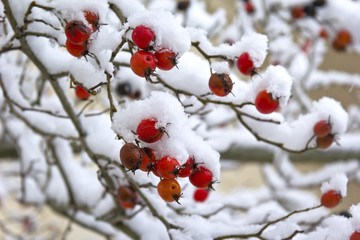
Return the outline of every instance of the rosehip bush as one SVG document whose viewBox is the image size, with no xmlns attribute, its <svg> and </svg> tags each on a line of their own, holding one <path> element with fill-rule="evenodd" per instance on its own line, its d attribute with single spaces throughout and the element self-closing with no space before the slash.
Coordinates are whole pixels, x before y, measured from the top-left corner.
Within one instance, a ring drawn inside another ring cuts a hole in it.
<svg viewBox="0 0 360 240">
<path fill-rule="evenodd" d="M 360 75 L 357 67 L 350 69 L 360 55 L 360 1 L 332 0 L 267 1 L 253 0 L 219 2 L 229 5 L 229 9 L 210 9 L 214 1 L 142 0 L 53 0 L 19 1 L 1 0 L 0 7 L 0 232 L 0 239 L 17 239 L 29 236 L 38 239 L 72 239 L 77 224 L 105 239 L 309 239 L 353 240 L 359 238 L 360 209 L 358 187 L 360 180 L 359 153 L 360 131 L 359 81 Z M 70 221 L 67 226 L 45 222 L 40 216 L 46 209 Z M 21 211 L 15 212 L 13 201 L 20 203 Z M 329 65 L 328 57 L 335 56 L 335 65 Z M 310 166 L 306 172 L 298 166 Z M 337 214 L 347 210 L 347 217 Z M 228 189 L 230 179 L 234 188 Z M 344 61 L 349 56 L 356 60 Z"/>
</svg>

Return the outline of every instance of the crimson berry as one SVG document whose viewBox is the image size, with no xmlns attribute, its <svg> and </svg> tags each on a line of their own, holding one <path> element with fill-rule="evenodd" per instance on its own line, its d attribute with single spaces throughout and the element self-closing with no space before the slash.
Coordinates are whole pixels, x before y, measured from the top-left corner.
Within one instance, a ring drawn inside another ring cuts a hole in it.
<svg viewBox="0 0 360 240">
<path fill-rule="evenodd" d="M 155 35 L 151 29 L 147 27 L 143 26 L 138 26 L 133 30 L 132 35 L 132 39 L 135 45 L 142 49 L 147 49 L 150 45 L 155 39 Z"/>
<path fill-rule="evenodd" d="M 78 85 L 76 85 L 75 93 L 78 99 L 82 100 L 86 100 L 90 97 L 90 93 L 88 93 L 85 89 Z"/>
<path fill-rule="evenodd" d="M 137 168 L 138 169 L 142 162 L 142 157 L 141 152 L 139 147 L 133 143 L 127 143 L 121 148 L 120 153 L 120 159 L 122 163 L 125 167 L 126 168 L 134 172 Z"/>
<path fill-rule="evenodd" d="M 172 202 L 174 201 L 178 202 L 178 201 L 181 196 L 181 188 L 178 182 L 174 179 L 162 179 L 159 183 L 157 187 L 158 194 L 159 194 L 162 199 L 168 202 Z"/>
<path fill-rule="evenodd" d="M 99 25 L 99 17 L 98 13 L 93 12 L 91 11 L 85 10 L 84 13 L 85 18 L 87 22 L 91 25 L 92 31 L 93 32 L 97 31 L 99 27 L 100 23 Z"/>
<path fill-rule="evenodd" d="M 196 187 L 199 188 L 207 188 L 211 186 L 212 179 L 213 175 L 211 171 L 206 168 L 202 166 L 201 166 L 195 170 L 189 177 L 190 182 Z"/>
<path fill-rule="evenodd" d="M 228 95 L 231 91 L 233 86 L 233 83 L 229 75 L 227 74 L 223 74 L 213 73 L 210 77 L 209 82 L 208 84 L 211 91 L 213 93 L 218 96 L 224 96 Z"/>
<path fill-rule="evenodd" d="M 352 42 L 352 38 L 350 33 L 349 32 L 345 30 L 340 30 L 342 31 L 339 31 L 336 37 L 333 42 L 333 46 L 335 50 L 341 51 L 345 50 L 348 45 Z"/>
<path fill-rule="evenodd" d="M 256 108 L 260 113 L 267 114 L 271 113 L 275 111 L 279 105 L 279 103 L 277 99 L 273 99 L 272 94 L 267 92 L 266 90 L 259 92 L 255 100 L 255 106 Z"/>
<path fill-rule="evenodd" d="M 341 197 L 340 193 L 334 190 L 330 190 L 322 195 L 321 199 L 321 203 L 324 207 L 329 208 L 333 208 L 337 206 L 340 202 L 342 197 Z"/>
<path fill-rule="evenodd" d="M 139 139 L 143 141 L 148 143 L 152 143 L 157 141 L 160 140 L 163 135 L 165 131 L 164 127 L 155 128 L 157 127 L 155 126 L 158 120 L 152 119 L 143 119 L 139 124 L 136 131 L 137 134 Z"/>
<path fill-rule="evenodd" d="M 180 168 L 178 176 L 181 177 L 185 178 L 186 177 L 190 176 L 192 174 L 195 164 L 195 162 L 193 158 L 191 157 L 189 157 L 185 164 L 183 164 Z"/>
<path fill-rule="evenodd" d="M 325 149 L 329 147 L 330 147 L 334 140 L 334 135 L 330 134 L 329 134 L 324 137 L 317 137 L 316 140 L 317 146 L 320 148 Z"/>
<path fill-rule="evenodd" d="M 328 33 L 326 29 L 322 28 L 319 33 L 319 36 L 322 38 L 327 39 L 328 37 Z"/>
<path fill-rule="evenodd" d="M 252 13 L 256 10 L 255 9 L 253 3 L 251 1 L 247 1 L 245 4 L 245 8 L 246 12 L 251 14 Z"/>
<path fill-rule="evenodd" d="M 318 137 L 324 137 L 328 135 L 330 133 L 331 129 L 331 125 L 326 120 L 322 120 L 322 121 L 317 122 L 314 126 L 313 130 L 315 135 Z"/>
<path fill-rule="evenodd" d="M 172 179 L 177 177 L 179 171 L 180 165 L 178 161 L 174 158 L 167 156 L 165 156 L 156 162 L 155 167 L 157 174 L 161 177 L 165 179 Z"/>
<path fill-rule="evenodd" d="M 294 19 L 298 19 L 303 17 L 305 12 L 304 9 L 304 7 L 300 6 L 295 6 L 297 7 L 293 7 L 291 10 L 291 14 L 293 18 Z"/>
<path fill-rule="evenodd" d="M 141 50 L 132 55 L 132 56 L 130 60 L 130 66 L 133 72 L 137 75 L 141 77 L 147 77 L 155 70 L 156 66 L 156 60 L 153 54 L 149 52 L 143 51 Z"/>
<path fill-rule="evenodd" d="M 87 43 L 85 42 L 84 44 L 80 45 L 74 44 L 68 40 L 66 40 L 66 48 L 67 50 L 72 56 L 80 58 L 81 57 L 87 55 L 88 52 L 87 47 Z"/>
<path fill-rule="evenodd" d="M 200 189 L 196 189 L 194 193 L 193 197 L 196 202 L 204 202 L 208 197 L 210 191 L 208 190 L 210 189 L 204 189 L 198 188 Z"/>
<path fill-rule="evenodd" d="M 152 166 L 155 161 L 155 155 L 152 149 L 147 147 L 145 147 L 140 149 L 142 157 L 142 162 L 140 166 L 139 167 L 140 170 L 147 172 L 151 171 L 153 167 Z"/>
<path fill-rule="evenodd" d="M 354 233 L 350 236 L 350 240 L 360 240 L 360 232 L 358 231 L 357 231 L 353 232 Z"/>
<path fill-rule="evenodd" d="M 67 38 L 70 42 L 74 44 L 81 45 L 90 38 L 90 30 L 83 22 L 74 20 L 75 21 L 71 21 L 66 25 L 65 30 L 65 34 Z"/>
<path fill-rule="evenodd" d="M 154 55 L 156 60 L 156 64 L 159 69 L 167 71 L 167 70 L 171 70 L 177 63 L 176 54 L 172 51 L 168 49 L 160 49 L 159 51 L 155 52 L 155 54 Z"/>
<path fill-rule="evenodd" d="M 120 205 L 124 208 L 132 208 L 135 206 L 138 199 L 136 191 L 131 187 L 129 186 L 120 186 L 117 190 L 117 199 Z"/>
<path fill-rule="evenodd" d="M 253 62 L 250 58 L 249 54 L 246 52 L 240 55 L 237 61 L 237 67 L 242 74 L 247 75 L 251 75 L 253 72 L 254 74 L 255 68 Z"/>
</svg>

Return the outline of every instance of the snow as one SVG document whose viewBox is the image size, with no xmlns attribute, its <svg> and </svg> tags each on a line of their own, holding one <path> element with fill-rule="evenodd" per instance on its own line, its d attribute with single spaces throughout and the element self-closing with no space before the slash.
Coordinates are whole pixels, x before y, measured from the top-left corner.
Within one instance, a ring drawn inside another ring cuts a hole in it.
<svg viewBox="0 0 360 240">
<path fill-rule="evenodd" d="M 347 193 L 347 186 L 348 180 L 347 176 L 343 173 L 338 173 L 333 176 L 332 176 L 328 182 L 324 182 L 321 187 L 322 194 L 323 193 L 325 193 L 331 190 L 333 190 L 337 191 L 342 195 L 340 196 L 345 197 Z"/>
<path fill-rule="evenodd" d="M 355 206 L 355 204 L 350 207 L 350 214 L 352 215 L 351 222 L 352 226 L 355 232 L 356 231 L 360 231 L 360 205 L 358 202 Z"/>
</svg>

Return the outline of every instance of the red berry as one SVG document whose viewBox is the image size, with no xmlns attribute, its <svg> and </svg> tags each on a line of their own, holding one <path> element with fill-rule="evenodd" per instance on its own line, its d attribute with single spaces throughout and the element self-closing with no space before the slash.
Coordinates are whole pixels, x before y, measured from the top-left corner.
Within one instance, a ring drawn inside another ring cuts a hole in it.
<svg viewBox="0 0 360 240">
<path fill-rule="evenodd" d="M 199 188 L 206 188 L 210 187 L 212 180 L 213 175 L 211 171 L 206 168 L 202 166 L 201 166 L 193 172 L 189 177 L 190 182 L 196 187 Z"/>
<path fill-rule="evenodd" d="M 180 168 L 178 176 L 181 177 L 185 178 L 186 177 L 190 176 L 192 174 L 195 164 L 195 162 L 193 158 L 191 157 L 189 157 L 185 164 L 183 164 Z"/>
<path fill-rule="evenodd" d="M 153 119 L 143 119 L 139 124 L 136 131 L 137 134 L 139 139 L 143 141 L 148 143 L 152 143 L 157 141 L 160 140 L 164 133 L 165 132 L 164 127 L 156 128 L 156 126 L 157 120 Z"/>
<path fill-rule="evenodd" d="M 98 13 L 93 12 L 91 11 L 85 10 L 84 13 L 85 18 L 89 24 L 90 24 L 92 28 L 92 32 L 94 32 L 98 30 L 99 26 L 99 17 Z"/>
<path fill-rule="evenodd" d="M 334 190 L 330 190 L 322 195 L 321 199 L 321 203 L 324 207 L 329 208 L 333 208 L 337 206 L 340 202 L 342 197 L 341 197 L 340 193 Z"/>
<path fill-rule="evenodd" d="M 247 1 L 245 4 L 245 9 L 247 13 L 253 13 L 255 10 L 253 3 L 251 1 Z"/>
<path fill-rule="evenodd" d="M 165 156 L 156 162 L 155 167 L 157 174 L 161 177 L 165 179 L 172 179 L 177 177 L 180 166 L 180 165 L 176 159 L 168 156 Z"/>
<path fill-rule="evenodd" d="M 319 36 L 322 38 L 327 39 L 328 37 L 328 31 L 327 33 L 326 29 L 322 28 L 319 33 Z"/>
<path fill-rule="evenodd" d="M 86 43 L 82 44 L 84 45 L 79 45 L 71 43 L 69 40 L 66 40 L 66 48 L 67 50 L 72 56 L 80 58 L 81 57 L 87 55 L 88 52 Z"/>
<path fill-rule="evenodd" d="M 74 44 L 81 45 L 90 38 L 90 30 L 83 22 L 79 21 L 71 21 L 66 25 L 65 30 L 65 34 L 67 38 L 67 40 Z"/>
<path fill-rule="evenodd" d="M 303 17 L 305 12 L 304 11 L 304 7 L 300 6 L 296 6 L 298 7 L 293 7 L 291 11 L 291 16 L 292 14 L 293 19 L 298 19 Z"/>
<path fill-rule="evenodd" d="M 138 198 L 135 190 L 129 186 L 120 186 L 117 191 L 117 198 L 120 205 L 124 208 L 133 208 L 136 204 Z"/>
<path fill-rule="evenodd" d="M 161 49 L 154 54 L 154 55 L 156 59 L 156 64 L 159 69 L 167 71 L 167 70 L 171 70 L 177 63 L 176 54 L 170 50 L 168 49 Z"/>
<path fill-rule="evenodd" d="M 233 83 L 229 75 L 227 74 L 223 74 L 213 73 L 210 77 L 209 82 L 208 84 L 211 91 L 213 93 L 218 96 L 224 96 L 228 95 L 231 91 L 233 86 Z"/>
<path fill-rule="evenodd" d="M 152 53 L 144 51 L 141 50 L 132 55 L 131 59 L 130 60 L 130 66 L 133 72 L 137 75 L 141 77 L 146 77 L 148 76 L 155 70 L 156 66 L 156 61 L 154 56 Z"/>
<path fill-rule="evenodd" d="M 360 232 L 359 231 L 355 231 L 355 233 L 354 231 L 350 238 L 350 240 L 360 240 Z"/>
<path fill-rule="evenodd" d="M 141 153 L 140 148 L 133 143 L 127 143 L 121 148 L 120 153 L 120 159 L 122 163 L 125 167 L 126 168 L 132 171 L 134 171 L 137 169 L 138 169 L 142 162 L 142 157 Z"/>
<path fill-rule="evenodd" d="M 159 194 L 162 199 L 168 202 L 172 202 L 175 201 L 177 202 L 181 195 L 181 188 L 178 182 L 174 179 L 162 179 L 159 183 L 157 187 L 158 194 Z"/>
<path fill-rule="evenodd" d="M 335 50 L 341 51 L 345 50 L 348 45 L 352 42 L 352 38 L 350 33 L 349 32 L 345 30 L 340 30 L 342 31 L 339 31 L 336 37 L 333 42 L 333 46 Z"/>
<path fill-rule="evenodd" d="M 240 55 L 237 61 L 237 67 L 242 74 L 247 75 L 251 75 L 255 70 L 255 66 L 254 68 L 253 62 L 250 58 L 249 54 L 246 52 Z"/>
<path fill-rule="evenodd" d="M 207 199 L 209 194 L 209 190 L 207 189 L 203 189 L 199 188 L 201 189 L 196 189 L 194 193 L 193 197 L 196 202 L 203 202 Z"/>
<path fill-rule="evenodd" d="M 279 105 L 279 104 L 278 100 L 274 99 L 273 98 L 271 93 L 269 93 L 265 90 L 260 92 L 259 92 L 255 100 L 255 106 L 256 108 L 260 113 L 267 114 L 271 113 L 275 111 Z"/>
<path fill-rule="evenodd" d="M 78 99 L 79 98 L 81 100 L 86 100 L 90 97 L 90 93 L 88 93 L 85 89 L 78 85 L 76 85 L 75 93 Z"/>
<path fill-rule="evenodd" d="M 331 127 L 327 120 L 323 120 L 318 122 L 314 125 L 314 126 L 313 130 L 315 135 L 318 137 L 323 137 L 327 136 L 330 132 L 331 131 Z"/>
<path fill-rule="evenodd" d="M 133 30 L 132 35 L 132 39 L 135 45 L 142 49 L 147 49 L 150 45 L 155 39 L 155 35 L 151 29 L 147 27 L 143 26 L 138 26 Z"/>
<path fill-rule="evenodd" d="M 329 147 L 330 147 L 334 140 L 334 136 L 331 134 L 329 134 L 324 137 L 317 137 L 316 142 L 318 147 L 324 149 L 328 148 Z"/>
<path fill-rule="evenodd" d="M 152 149 L 150 148 L 145 147 L 140 149 L 142 157 L 142 162 L 140 166 L 139 167 L 140 170 L 147 172 L 151 171 L 153 167 L 152 168 L 154 161 L 155 163 L 155 156 Z"/>
</svg>

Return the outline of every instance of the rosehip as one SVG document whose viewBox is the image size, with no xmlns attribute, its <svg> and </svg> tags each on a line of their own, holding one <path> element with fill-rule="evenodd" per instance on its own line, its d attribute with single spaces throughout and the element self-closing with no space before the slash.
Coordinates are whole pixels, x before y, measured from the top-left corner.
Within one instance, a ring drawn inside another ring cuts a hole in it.
<svg viewBox="0 0 360 240">
<path fill-rule="evenodd" d="M 163 135 L 165 131 L 164 127 L 162 127 L 156 128 L 155 126 L 157 122 L 157 120 L 153 119 L 143 119 L 139 124 L 136 131 L 137 134 L 139 139 L 143 141 L 148 143 L 152 143 L 157 141 L 160 140 Z"/>
<path fill-rule="evenodd" d="M 304 15 L 304 8 L 301 6 L 295 6 L 297 7 L 293 7 L 291 11 L 291 16 L 292 14 L 293 19 L 298 19 L 303 17 Z"/>
<path fill-rule="evenodd" d="M 158 175 L 163 178 L 166 179 L 172 179 L 177 177 L 180 166 L 180 165 L 176 159 L 168 156 L 165 156 L 156 162 L 155 167 L 155 169 Z"/>
<path fill-rule="evenodd" d="M 345 50 L 348 45 L 352 42 L 352 38 L 350 33 L 349 32 L 345 30 L 340 30 L 337 35 L 332 44 L 335 50 L 341 51 Z"/>
<path fill-rule="evenodd" d="M 174 179 L 162 179 L 159 183 L 157 187 L 157 189 L 158 193 L 162 199 L 168 202 L 172 202 L 174 201 L 178 202 L 179 199 L 181 195 L 181 188 L 178 182 Z"/>
<path fill-rule="evenodd" d="M 144 51 L 141 50 L 133 54 L 130 60 L 130 66 L 133 72 L 137 75 L 141 77 L 147 77 L 155 70 L 156 66 L 156 61 L 154 56 L 152 53 Z"/>
<path fill-rule="evenodd" d="M 120 205 L 124 208 L 132 208 L 136 205 L 137 199 L 137 194 L 135 190 L 129 186 L 120 186 L 117 190 L 117 198 Z"/>
<path fill-rule="evenodd" d="M 71 21 L 66 25 L 65 30 L 65 34 L 67 38 L 67 40 L 74 44 L 81 45 L 90 38 L 90 30 L 83 22 L 79 21 Z"/>
<path fill-rule="evenodd" d="M 84 13 L 85 18 L 89 24 L 90 24 L 92 28 L 92 32 L 94 32 L 98 30 L 100 24 L 99 23 L 99 17 L 98 13 L 93 12 L 91 11 L 85 10 Z"/>
<path fill-rule="evenodd" d="M 74 44 L 68 40 L 66 40 L 66 48 L 67 50 L 72 56 L 80 58 L 81 57 L 87 55 L 88 51 L 87 46 L 87 42 L 81 45 Z"/>
<path fill-rule="evenodd" d="M 329 147 L 330 147 L 334 140 L 334 136 L 331 134 L 329 134 L 324 137 L 317 137 L 316 142 L 318 147 L 324 149 L 328 148 Z"/>
<path fill-rule="evenodd" d="M 156 64 L 159 69 L 167 71 L 167 70 L 171 70 L 177 63 L 176 54 L 170 50 L 166 49 L 160 49 L 159 51 L 155 52 L 154 57 L 155 55 L 156 63 Z"/>
<path fill-rule="evenodd" d="M 193 158 L 191 157 L 189 157 L 185 164 L 183 164 L 180 168 L 178 176 L 181 177 L 187 177 L 191 175 L 195 166 L 195 162 Z"/>
<path fill-rule="evenodd" d="M 350 236 L 350 240 L 360 240 L 360 232 L 358 231 L 357 231 L 353 232 L 354 233 Z"/>
<path fill-rule="evenodd" d="M 207 199 L 209 194 L 209 190 L 207 189 L 196 189 L 194 193 L 193 197 L 196 202 L 203 202 Z"/>
<path fill-rule="evenodd" d="M 127 144 L 123 145 L 120 151 L 120 159 L 122 163 L 125 167 L 126 168 L 134 172 L 137 168 L 138 169 L 142 162 L 142 157 L 141 152 L 139 147 L 133 143 L 125 143 Z"/>
<path fill-rule="evenodd" d="M 273 98 L 271 93 L 269 93 L 265 90 L 260 92 L 259 92 L 255 100 L 255 106 L 256 108 L 260 113 L 267 114 L 271 113 L 275 111 L 279 105 L 279 104 L 278 100 L 274 99 Z"/>
<path fill-rule="evenodd" d="M 246 12 L 250 14 L 254 12 L 255 10 L 253 3 L 249 1 L 248 0 L 245 4 L 245 8 Z"/>
<path fill-rule="evenodd" d="M 140 149 L 142 156 L 142 162 L 140 166 L 139 165 L 139 169 L 146 172 L 150 172 L 152 170 L 152 166 L 155 160 L 155 156 L 152 149 L 147 147 L 145 147 Z"/>
<path fill-rule="evenodd" d="M 218 96 L 224 96 L 228 95 L 231 91 L 233 86 L 233 83 L 229 75 L 227 74 L 223 74 L 213 73 L 210 77 L 209 82 L 208 84 L 211 91 L 213 93 Z"/>
<path fill-rule="evenodd" d="M 333 208 L 337 206 L 340 202 L 342 197 L 341 197 L 340 193 L 334 190 L 330 190 L 322 195 L 321 199 L 321 203 L 324 207 L 329 208 Z"/>
<path fill-rule="evenodd" d="M 138 26 L 133 30 L 132 35 L 132 39 L 135 45 L 142 49 L 147 49 L 150 45 L 155 39 L 155 35 L 151 29 L 147 27 L 143 26 Z"/>
<path fill-rule="evenodd" d="M 85 89 L 78 85 L 76 85 L 75 93 L 78 99 L 79 98 L 81 100 L 86 100 L 90 97 L 90 93 L 88 93 Z"/>
<path fill-rule="evenodd" d="M 327 136 L 330 132 L 331 131 L 331 127 L 327 120 L 323 120 L 318 122 L 314 125 L 314 126 L 313 130 L 315 135 L 318 137 L 323 137 Z"/>
<path fill-rule="evenodd" d="M 200 167 L 194 170 L 194 171 L 189 177 L 190 182 L 196 187 L 199 188 L 206 188 L 211 187 L 211 184 L 213 175 L 211 171 L 206 168 L 202 166 L 200 166 Z"/>
<path fill-rule="evenodd" d="M 319 36 L 322 38 L 327 39 L 328 37 L 328 31 L 327 33 L 326 29 L 322 28 L 319 33 Z"/>
<path fill-rule="evenodd" d="M 245 75 L 251 75 L 253 72 L 254 74 L 255 68 L 253 62 L 250 58 L 249 54 L 246 52 L 240 55 L 237 61 L 237 67 L 240 72 Z"/>
</svg>

